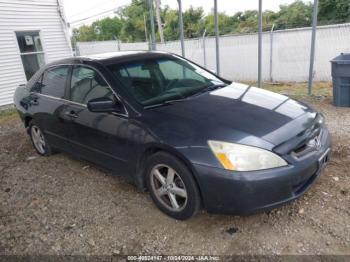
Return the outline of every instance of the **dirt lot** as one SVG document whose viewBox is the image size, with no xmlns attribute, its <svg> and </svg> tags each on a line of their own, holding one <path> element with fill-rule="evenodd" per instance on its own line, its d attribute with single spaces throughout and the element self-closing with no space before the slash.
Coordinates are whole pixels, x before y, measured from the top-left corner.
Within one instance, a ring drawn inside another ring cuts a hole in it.
<svg viewBox="0 0 350 262">
<path fill-rule="evenodd" d="M 65 154 L 58 154 L 51 157 L 39 157 L 35 152 L 17 116 L 10 113 L 0 118 L 0 254 L 180 254 L 346 254 L 350 253 L 350 108 L 336 108 L 332 106 L 330 98 L 317 97 L 312 99 L 303 99 L 325 114 L 333 137 L 333 158 L 325 173 L 301 199 L 270 212 L 244 217 L 213 215 L 203 212 L 193 219 L 185 222 L 175 221 L 162 214 L 152 203 L 148 194 L 139 192 L 123 178 L 115 177 L 85 162 L 78 161 Z M 274 89 L 283 92 L 280 87 L 270 87 Z"/>
</svg>

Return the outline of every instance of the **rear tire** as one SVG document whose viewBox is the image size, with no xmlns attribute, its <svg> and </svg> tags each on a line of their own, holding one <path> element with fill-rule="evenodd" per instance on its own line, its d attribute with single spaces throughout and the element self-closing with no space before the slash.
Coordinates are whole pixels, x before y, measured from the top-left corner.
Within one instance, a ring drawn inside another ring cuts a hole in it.
<svg viewBox="0 0 350 262">
<path fill-rule="evenodd" d="M 151 156 L 146 163 L 146 177 L 147 187 L 150 193 L 152 199 L 155 204 L 162 212 L 175 219 L 184 220 L 188 219 L 196 215 L 201 206 L 201 200 L 199 190 L 191 172 L 179 159 L 165 152 L 160 152 Z"/>
<path fill-rule="evenodd" d="M 33 146 L 37 153 L 43 156 L 48 156 L 53 154 L 53 150 L 52 148 L 45 137 L 44 133 L 37 123 L 35 122 L 37 121 L 32 120 L 29 124 L 28 128 L 28 132 L 32 142 Z"/>
</svg>

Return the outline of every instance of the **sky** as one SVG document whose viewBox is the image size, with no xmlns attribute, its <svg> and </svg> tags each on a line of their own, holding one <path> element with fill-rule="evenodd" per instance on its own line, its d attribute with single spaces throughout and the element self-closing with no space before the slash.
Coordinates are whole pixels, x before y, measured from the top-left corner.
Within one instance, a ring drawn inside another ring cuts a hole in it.
<svg viewBox="0 0 350 262">
<path fill-rule="evenodd" d="M 129 4 L 132 0 L 63 0 L 65 12 L 68 22 L 73 22 L 72 27 L 81 25 L 85 23 L 89 24 L 95 20 L 113 15 L 113 9 Z M 227 14 L 232 15 L 239 11 L 243 11 L 253 9 L 258 9 L 258 0 L 218 0 L 218 10 Z M 183 10 L 188 9 L 191 5 L 194 7 L 203 7 L 204 11 L 207 13 L 211 12 L 213 5 L 213 0 L 182 0 Z M 263 0 L 263 9 L 277 11 L 281 4 L 290 4 L 296 0 Z M 174 9 L 178 8 L 177 0 L 161 0 L 162 6 L 167 5 Z M 97 14 L 100 14 L 89 19 L 76 22 L 74 22 Z M 102 12 L 106 13 L 101 14 Z"/>
</svg>

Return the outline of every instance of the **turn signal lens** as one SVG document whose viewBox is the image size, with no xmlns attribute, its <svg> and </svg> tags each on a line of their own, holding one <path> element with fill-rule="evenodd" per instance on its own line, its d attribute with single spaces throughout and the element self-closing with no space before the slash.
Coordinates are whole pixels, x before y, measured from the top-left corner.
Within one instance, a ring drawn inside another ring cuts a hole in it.
<svg viewBox="0 0 350 262">
<path fill-rule="evenodd" d="M 231 162 L 224 153 L 217 153 L 216 155 L 219 160 L 221 163 L 225 168 L 226 169 L 231 170 L 235 170 L 235 169 L 232 163 Z"/>
</svg>

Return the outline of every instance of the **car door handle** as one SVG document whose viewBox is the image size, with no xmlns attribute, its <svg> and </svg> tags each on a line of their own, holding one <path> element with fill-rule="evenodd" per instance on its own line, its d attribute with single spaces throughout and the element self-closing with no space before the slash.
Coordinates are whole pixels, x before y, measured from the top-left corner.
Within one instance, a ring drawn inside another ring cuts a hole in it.
<svg viewBox="0 0 350 262">
<path fill-rule="evenodd" d="M 76 118 L 79 116 L 72 110 L 70 111 L 65 112 L 65 115 L 72 118 Z"/>
</svg>

